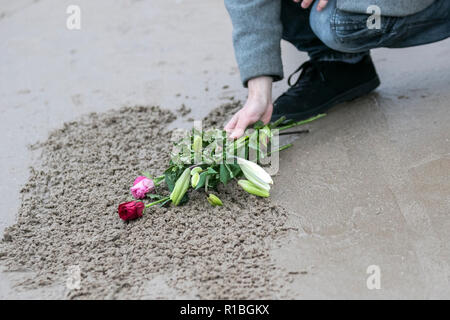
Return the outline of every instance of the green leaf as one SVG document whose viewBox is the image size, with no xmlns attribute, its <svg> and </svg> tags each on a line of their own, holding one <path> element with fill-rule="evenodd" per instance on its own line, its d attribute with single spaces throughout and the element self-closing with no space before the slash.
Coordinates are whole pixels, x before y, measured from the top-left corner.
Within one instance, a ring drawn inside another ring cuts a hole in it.
<svg viewBox="0 0 450 320">
<path fill-rule="evenodd" d="M 208 188 L 211 188 L 216 189 L 217 186 L 220 181 L 219 178 L 219 174 L 215 174 L 213 175 L 209 175 L 209 178 L 207 182 L 208 184 Z"/>
<path fill-rule="evenodd" d="M 238 177 L 241 172 L 241 169 L 239 165 L 237 164 L 225 164 L 226 168 L 229 170 L 231 178 L 233 178 Z"/>
<path fill-rule="evenodd" d="M 146 172 L 142 171 L 144 172 L 141 172 L 141 176 L 142 175 L 150 179 L 154 179 L 153 178 L 150 174 L 151 173 Z"/>
<path fill-rule="evenodd" d="M 178 205 L 182 205 L 188 202 L 189 198 L 187 192 L 180 201 Z"/>
<path fill-rule="evenodd" d="M 195 186 L 195 190 L 197 190 L 201 188 L 205 185 L 206 177 L 208 174 L 208 172 L 207 171 L 200 173 L 200 178 L 198 183 L 196 187 Z"/>
<path fill-rule="evenodd" d="M 165 180 L 165 176 L 164 175 L 159 177 L 158 177 L 153 180 L 156 186 L 157 185 L 158 185 L 160 181 Z"/>
<path fill-rule="evenodd" d="M 208 167 L 207 172 L 207 173 L 212 174 L 217 174 L 218 172 L 211 167 Z"/>
<path fill-rule="evenodd" d="M 162 199 L 164 196 L 156 194 L 148 193 L 150 194 L 146 194 L 152 199 L 153 199 L 157 200 Z"/>
<path fill-rule="evenodd" d="M 225 164 L 220 164 L 220 180 L 225 186 L 232 178 L 230 174 L 231 173 L 227 168 Z"/>
<path fill-rule="evenodd" d="M 166 170 L 164 173 L 164 175 L 165 181 L 170 192 L 172 192 L 174 188 L 176 182 L 178 178 L 181 173 L 180 170 L 175 170 L 175 172 L 172 168 L 172 170 Z"/>
<path fill-rule="evenodd" d="M 259 129 L 263 127 L 264 125 L 263 121 L 259 120 L 255 123 L 254 122 L 253 128 L 255 129 Z"/>
</svg>

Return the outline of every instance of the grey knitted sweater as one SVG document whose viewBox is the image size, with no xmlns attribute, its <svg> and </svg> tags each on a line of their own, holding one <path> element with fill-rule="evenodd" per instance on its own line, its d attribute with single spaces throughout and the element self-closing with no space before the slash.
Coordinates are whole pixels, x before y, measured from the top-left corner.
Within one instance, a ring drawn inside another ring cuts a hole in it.
<svg viewBox="0 0 450 320">
<path fill-rule="evenodd" d="M 281 0 L 224 0 L 232 21 L 233 27 L 233 42 L 237 61 L 239 66 L 242 81 L 245 87 L 251 78 L 264 75 L 273 77 L 275 81 L 282 79 L 283 75 L 281 56 L 280 42 L 282 34 L 282 25 L 280 20 Z M 418 12 L 426 8 L 436 0 L 337 0 L 337 7 L 341 10 L 356 13 L 366 13 L 367 8 L 371 5 L 376 5 L 380 7 L 382 15 L 389 16 L 407 16 Z"/>
</svg>

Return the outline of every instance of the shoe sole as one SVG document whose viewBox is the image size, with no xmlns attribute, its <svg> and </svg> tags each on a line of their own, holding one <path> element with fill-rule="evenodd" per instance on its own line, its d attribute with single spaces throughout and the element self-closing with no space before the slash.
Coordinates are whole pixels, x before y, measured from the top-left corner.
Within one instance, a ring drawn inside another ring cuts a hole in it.
<svg viewBox="0 0 450 320">
<path fill-rule="evenodd" d="M 380 85 L 380 81 L 378 77 L 376 77 L 369 81 L 338 95 L 332 99 L 318 107 L 317 107 L 306 112 L 288 114 L 276 116 L 271 118 L 271 122 L 275 121 L 284 116 L 285 116 L 287 120 L 294 120 L 299 121 L 304 120 L 317 115 L 326 111 L 336 105 L 340 103 L 351 101 L 356 99 L 373 91 Z"/>
</svg>

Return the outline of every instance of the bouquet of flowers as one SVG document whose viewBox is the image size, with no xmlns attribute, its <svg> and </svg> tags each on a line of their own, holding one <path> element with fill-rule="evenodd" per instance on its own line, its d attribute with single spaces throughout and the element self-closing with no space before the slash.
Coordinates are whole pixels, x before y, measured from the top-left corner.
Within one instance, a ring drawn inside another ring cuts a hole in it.
<svg viewBox="0 0 450 320">
<path fill-rule="evenodd" d="M 144 171 L 141 176 L 136 178 L 131 189 L 131 193 L 135 200 L 120 204 L 118 209 L 119 217 L 126 221 L 141 217 L 147 208 L 156 205 L 164 206 L 170 203 L 176 207 L 189 201 L 188 190 L 204 191 L 208 202 L 213 206 L 222 206 L 223 204 L 219 197 L 210 191 L 216 191 L 219 184 L 227 185 L 231 180 L 237 180 L 238 185 L 245 191 L 258 197 L 269 197 L 271 186 L 273 182 L 272 178 L 260 164 L 267 162 L 273 154 L 288 148 L 293 145 L 289 144 L 279 147 L 278 135 L 307 132 L 307 130 L 292 132 L 282 132 L 288 129 L 308 123 L 324 116 L 322 114 L 302 121 L 286 121 L 285 117 L 266 125 L 260 121 L 255 123 L 252 130 L 247 130 L 245 136 L 233 141 L 228 141 L 225 130 L 212 130 L 204 131 L 194 128 L 190 131 L 188 135 L 174 143 L 174 147 L 170 155 L 170 161 L 168 167 L 161 176 L 153 177 Z M 170 194 L 165 196 L 158 193 L 157 189 L 164 182 Z M 152 200 L 145 205 L 144 199 Z"/>
</svg>

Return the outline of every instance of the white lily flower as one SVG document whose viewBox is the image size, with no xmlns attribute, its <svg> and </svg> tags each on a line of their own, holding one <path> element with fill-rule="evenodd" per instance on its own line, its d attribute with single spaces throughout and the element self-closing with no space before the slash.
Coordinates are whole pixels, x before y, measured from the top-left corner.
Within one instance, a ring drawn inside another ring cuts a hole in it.
<svg viewBox="0 0 450 320">
<path fill-rule="evenodd" d="M 237 158 L 237 161 L 246 178 L 257 186 L 263 189 L 269 191 L 271 186 L 268 184 L 273 184 L 273 181 L 269 174 L 261 167 L 257 164 L 251 161 L 246 160 L 241 158 Z"/>
</svg>

